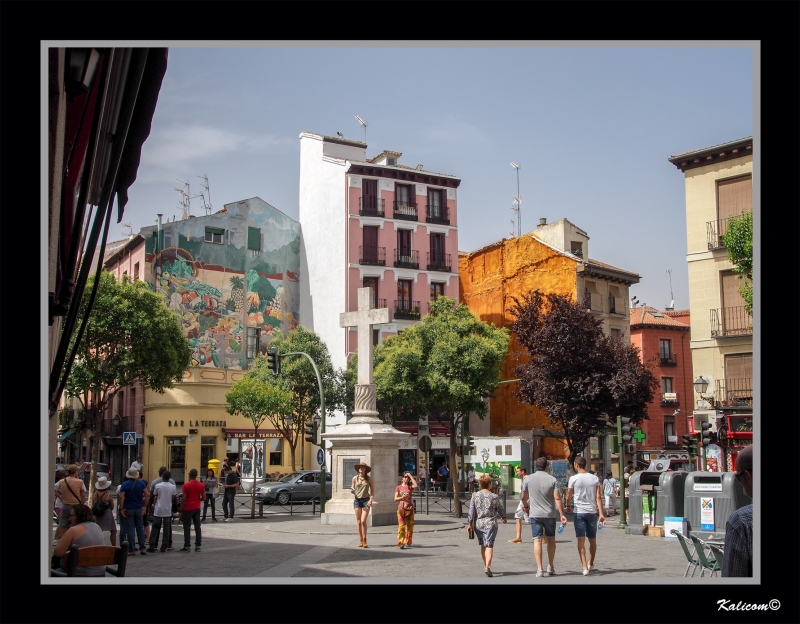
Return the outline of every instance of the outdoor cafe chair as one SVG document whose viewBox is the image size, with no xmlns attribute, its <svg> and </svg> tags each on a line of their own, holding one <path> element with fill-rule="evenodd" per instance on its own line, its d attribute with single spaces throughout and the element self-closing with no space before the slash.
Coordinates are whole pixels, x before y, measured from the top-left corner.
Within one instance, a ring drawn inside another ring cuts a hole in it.
<svg viewBox="0 0 800 624">
<path fill-rule="evenodd" d="M 710 572 L 710 576 L 713 577 L 715 572 L 720 572 L 721 568 L 716 559 L 707 555 L 706 550 L 710 546 L 694 535 L 690 535 L 691 539 L 694 544 L 696 549 L 695 553 L 700 563 L 701 568 L 701 578 L 706 570 Z"/>
<path fill-rule="evenodd" d="M 129 546 L 128 542 L 124 541 L 120 547 L 104 545 L 78 547 L 73 545 L 67 553 L 67 566 L 66 571 L 59 569 L 51 569 L 51 576 L 66 577 L 75 577 L 79 567 L 105 566 L 105 572 L 118 577 L 125 577 Z"/>
<path fill-rule="evenodd" d="M 691 576 L 693 577 L 697 569 L 700 565 L 700 562 L 691 554 L 689 546 L 693 543 L 677 529 L 672 529 L 670 533 L 676 536 L 688 562 L 686 570 L 684 574 L 684 578 L 687 577 L 690 567 L 692 570 Z"/>
<path fill-rule="evenodd" d="M 718 546 L 714 544 L 709 543 L 708 546 L 712 553 L 716 562 L 721 570 L 724 565 L 724 553 L 722 549 Z"/>
</svg>

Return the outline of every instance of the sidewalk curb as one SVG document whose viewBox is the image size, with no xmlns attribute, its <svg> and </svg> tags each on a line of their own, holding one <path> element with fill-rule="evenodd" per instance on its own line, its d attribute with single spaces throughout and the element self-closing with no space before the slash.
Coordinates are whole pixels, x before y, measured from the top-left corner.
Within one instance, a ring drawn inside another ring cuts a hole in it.
<svg viewBox="0 0 800 624">
<path fill-rule="evenodd" d="M 293 534 L 318 535 L 351 535 L 356 538 L 359 534 L 354 530 L 331 531 L 321 530 L 292 530 L 284 528 L 277 528 L 267 525 L 264 530 L 278 533 Z M 463 529 L 465 525 L 452 525 L 433 528 L 423 528 L 415 526 L 414 533 L 431 533 L 456 530 Z M 371 534 L 382 534 L 395 535 L 397 532 L 397 526 L 386 526 L 382 527 L 369 527 L 367 531 Z"/>
</svg>

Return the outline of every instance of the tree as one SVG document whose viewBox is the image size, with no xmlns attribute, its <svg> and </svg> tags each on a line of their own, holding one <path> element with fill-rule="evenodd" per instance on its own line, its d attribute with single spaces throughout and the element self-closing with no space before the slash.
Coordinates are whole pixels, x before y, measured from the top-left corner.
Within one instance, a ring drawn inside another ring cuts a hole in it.
<svg viewBox="0 0 800 624">
<path fill-rule="evenodd" d="M 614 404 L 610 416 L 631 417 L 631 423 L 637 425 L 649 417 L 646 410 L 659 386 L 658 380 L 654 374 L 652 364 L 642 362 L 639 349 L 634 345 L 619 338 L 607 337 L 605 347 L 610 355 L 610 361 L 613 366 L 613 371 L 608 382 Z"/>
<path fill-rule="evenodd" d="M 722 243 L 726 247 L 729 259 L 735 266 L 734 271 L 743 282 L 738 291 L 744 300 L 746 312 L 752 316 L 753 296 L 753 278 L 752 274 L 753 266 L 753 226 L 752 211 L 747 211 L 736 217 L 729 218 L 726 232 L 722 237 Z"/>
<path fill-rule="evenodd" d="M 319 370 L 324 389 L 326 412 L 331 415 L 336 409 L 341 409 L 343 404 L 339 381 L 342 374 L 334 370 L 327 347 L 317 334 L 300 326 L 283 338 L 276 338 L 268 344 L 270 348 L 276 347 L 280 358 L 280 373 L 276 377 L 268 367 L 266 358 L 259 356 L 247 375 L 264 382 L 278 386 L 291 393 L 291 414 L 294 422 L 290 428 L 287 424 L 285 416 L 279 415 L 272 422 L 290 444 L 292 470 L 295 470 L 297 445 L 301 442 L 301 470 L 304 465 L 304 454 L 302 450 L 304 427 L 319 409 L 320 399 L 317 378 L 312 366 L 306 358 L 301 356 L 293 356 L 283 357 L 282 354 L 304 352 L 310 356 Z"/>
<path fill-rule="evenodd" d="M 467 415 L 474 413 L 481 419 L 486 416 L 488 401 L 500 380 L 501 366 L 507 353 L 510 339 L 508 330 L 481 321 L 466 306 L 446 297 L 440 297 L 430 303 L 430 312 L 421 322 L 386 340 L 374 350 L 374 377 L 379 405 L 397 407 L 407 413 L 421 413 L 447 427 L 450 433 L 450 473 L 457 476 L 456 453 L 458 427 Z M 459 479 L 453 478 L 454 500 L 459 501 Z M 461 504 L 455 505 L 455 517 L 462 517 Z"/>
<path fill-rule="evenodd" d="M 524 295 L 521 301 L 514 297 L 515 304 L 510 311 L 517 318 L 512 326 L 521 346 L 527 350 L 531 360 L 516 367 L 515 374 L 521 379 L 517 393 L 523 401 L 544 409 L 551 424 L 563 431 L 569 450 L 569 462 L 571 466 L 577 454 L 585 448 L 593 436 L 606 427 L 607 415 L 613 412 L 615 401 L 610 385 L 613 372 L 611 357 L 600 323 L 584 306 L 561 294 L 542 294 L 537 290 Z"/>
<path fill-rule="evenodd" d="M 157 295 L 149 290 L 144 281 L 131 281 L 126 277 L 119 283 L 110 272 L 104 271 L 101 275 L 96 297 L 66 385 L 67 394 L 80 400 L 83 406 L 83 418 L 87 418 L 94 431 L 99 431 L 99 420 L 115 392 L 138 381 L 142 386 L 159 393 L 174 386 L 191 363 L 191 351 L 174 315 Z M 93 495 L 96 476 L 96 465 L 99 458 L 99 444 L 93 444 L 91 456 L 90 499 Z M 88 282 L 80 305 L 79 314 L 85 316 L 95 277 L 91 276 Z"/>
<path fill-rule="evenodd" d="M 241 415 L 253 422 L 254 430 L 254 439 L 258 439 L 258 429 L 267 418 L 274 424 L 279 421 L 283 421 L 291 412 L 291 393 L 278 386 L 261 381 L 248 373 L 233 385 L 226 395 L 227 406 L 226 411 L 233 415 Z M 251 493 L 251 518 L 255 517 L 255 499 L 256 489 L 255 484 L 257 471 L 253 469 L 253 487 Z"/>
</svg>

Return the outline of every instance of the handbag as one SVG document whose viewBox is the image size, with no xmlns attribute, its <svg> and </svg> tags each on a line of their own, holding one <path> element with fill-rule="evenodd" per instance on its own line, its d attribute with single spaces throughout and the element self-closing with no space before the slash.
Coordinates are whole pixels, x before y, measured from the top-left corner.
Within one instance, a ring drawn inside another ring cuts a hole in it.
<svg viewBox="0 0 800 624">
<path fill-rule="evenodd" d="M 467 527 L 468 537 L 468 539 L 473 539 L 475 538 L 474 529 L 474 521 L 470 521 Z M 475 496 L 473 493 L 471 501 L 474 500 Z"/>
<path fill-rule="evenodd" d="M 91 510 L 95 517 L 102 517 L 105 513 L 109 506 L 108 502 L 102 498 L 97 498 L 94 503 Z"/>
</svg>

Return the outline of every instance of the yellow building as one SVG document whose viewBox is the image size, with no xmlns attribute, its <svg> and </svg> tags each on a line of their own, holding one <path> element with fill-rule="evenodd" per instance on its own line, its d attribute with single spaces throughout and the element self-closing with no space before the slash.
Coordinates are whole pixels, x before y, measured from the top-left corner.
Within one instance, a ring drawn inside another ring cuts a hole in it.
<svg viewBox="0 0 800 624">
<path fill-rule="evenodd" d="M 513 298 L 537 289 L 544 293 L 565 294 L 582 301 L 602 322 L 605 334 L 630 337 L 630 322 L 628 302 L 629 286 L 639 282 L 639 275 L 590 259 L 588 234 L 564 218 L 549 225 L 542 218 L 537 229 L 522 236 L 498 241 L 472 252 L 459 254 L 459 298 L 483 321 L 510 328 L 515 319 L 508 310 L 514 303 Z M 553 460 L 566 456 L 564 440 L 548 430 L 548 422 L 543 410 L 518 401 L 513 382 L 499 387 L 494 398 L 490 400 L 489 422 L 470 422 L 470 434 L 499 436 L 516 435 L 531 441 L 533 458 L 545 454 Z M 513 333 L 501 378 L 508 380 L 515 379 L 514 368 L 528 359 Z M 610 452 L 603 440 L 594 440 L 589 459 L 596 469 L 611 465 Z"/>
<path fill-rule="evenodd" d="M 753 318 L 744 310 L 744 302 L 738 291 L 741 282 L 735 274 L 721 239 L 726 232 L 729 219 L 753 209 L 753 145 L 752 136 L 720 145 L 675 155 L 668 159 L 685 175 L 687 239 L 687 254 L 690 306 L 692 317 L 690 346 L 692 355 L 693 374 L 708 385 L 703 395 L 696 393 L 696 407 L 690 417 L 690 430 L 700 430 L 699 422 L 708 421 L 721 437 L 719 463 L 730 471 L 737 449 L 752 441 L 753 391 Z"/>
</svg>

